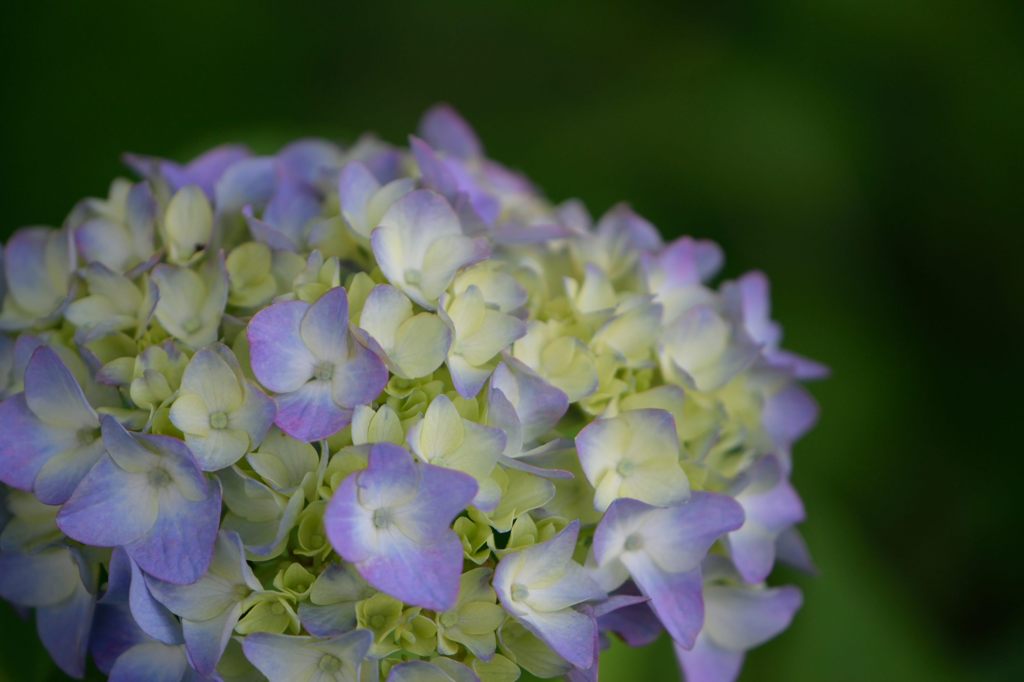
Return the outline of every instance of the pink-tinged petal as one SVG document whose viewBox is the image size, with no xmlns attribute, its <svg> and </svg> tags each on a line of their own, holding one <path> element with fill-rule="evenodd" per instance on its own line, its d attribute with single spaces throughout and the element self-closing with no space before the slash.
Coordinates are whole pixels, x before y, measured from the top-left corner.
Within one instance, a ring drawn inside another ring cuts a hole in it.
<svg viewBox="0 0 1024 682">
<path fill-rule="evenodd" d="M 705 589 L 707 612 L 705 631 L 711 640 L 725 649 L 741 652 L 756 647 L 773 638 L 788 627 L 796 612 L 802 606 L 802 594 L 798 588 L 788 587 L 765 589 L 711 585 Z"/>
<path fill-rule="evenodd" d="M 762 416 L 763 425 L 776 444 L 783 449 L 787 449 L 812 428 L 817 421 L 819 412 L 817 403 L 808 391 L 798 384 L 791 384 L 768 399 L 765 404 Z"/>
<path fill-rule="evenodd" d="M 660 568 L 649 556 L 642 552 L 632 552 L 623 556 L 622 560 L 637 585 L 645 596 L 650 598 L 650 606 L 674 641 L 685 648 L 691 648 L 704 623 L 704 607 L 702 595 L 702 581 L 700 568 L 680 573 L 669 573 Z"/>
<path fill-rule="evenodd" d="M 105 446 L 98 436 L 95 440 L 83 442 L 49 459 L 39 471 L 34 484 L 34 491 L 38 499 L 45 504 L 58 505 L 67 501 L 90 470 L 105 455 Z"/>
<path fill-rule="evenodd" d="M 744 661 L 745 655 L 741 652 L 730 651 L 718 646 L 703 633 L 697 639 L 692 649 L 687 650 L 678 645 L 674 646 L 677 659 L 684 674 L 686 682 L 735 682 L 738 678 Z"/>
<path fill-rule="evenodd" d="M 524 364 L 512 358 L 506 358 L 495 370 L 491 380 L 491 387 L 500 390 L 514 407 L 523 429 L 523 440 L 526 445 L 533 443 L 550 432 L 568 410 L 569 401 L 565 393 L 546 381 Z"/>
<path fill-rule="evenodd" d="M 57 524 L 63 532 L 73 539 L 93 546 L 110 547 L 128 544 L 146 535 L 156 523 L 159 508 L 156 495 L 146 473 L 130 473 L 120 468 L 108 457 L 103 457 L 80 483 L 72 496 L 63 506 L 57 516 Z"/>
<path fill-rule="evenodd" d="M 356 682 L 359 678 L 359 670 L 373 642 L 373 635 L 370 630 L 358 629 L 340 636 L 326 639 L 317 639 L 310 637 L 297 637 L 264 633 L 254 633 L 244 638 L 243 650 L 247 659 L 271 682 L 294 682 L 298 680 L 323 679 L 319 670 L 321 660 L 328 655 L 337 660 L 330 662 L 341 666 L 333 673 L 333 679 L 345 682 Z"/>
<path fill-rule="evenodd" d="M 95 598 L 79 581 L 71 597 L 57 604 L 39 608 L 36 612 L 36 628 L 41 641 L 53 660 L 61 670 L 72 677 L 81 678 L 84 674 L 88 646 L 95 608 Z"/>
<path fill-rule="evenodd" d="M 212 559 L 221 514 L 221 490 L 219 484 L 207 484 L 207 497 L 195 501 L 187 499 L 176 490 L 166 488 L 161 491 L 159 501 L 159 511 L 156 522 L 144 536 L 125 546 L 129 556 L 148 574 L 159 579 L 176 584 L 187 584 L 195 582 L 206 572 Z"/>
<path fill-rule="evenodd" d="M 35 415 L 48 424 L 65 429 L 94 429 L 98 427 L 98 419 L 75 378 L 53 350 L 42 345 L 32 354 L 25 371 L 25 399 L 29 408 Z"/>
<path fill-rule="evenodd" d="M 286 301 L 274 304 L 262 310 L 253 317 L 248 326 L 247 334 L 250 346 L 250 360 L 253 372 L 262 385 L 272 391 L 285 393 L 297 390 L 313 376 L 316 359 L 306 346 L 300 334 L 301 320 L 310 306 L 302 301 Z"/>
<path fill-rule="evenodd" d="M 43 423 L 29 410 L 24 394 L 17 394 L 0 403 L 0 421 L 5 431 L 4 437 L 0 439 L 0 481 L 15 488 L 31 492 L 38 473 L 51 458 L 77 446 L 77 436 L 76 432 L 52 428 Z"/>
<path fill-rule="evenodd" d="M 177 682 L 181 682 L 190 669 L 183 648 L 179 646 L 170 646 L 157 642 L 148 642 L 134 646 L 119 657 L 110 672 L 109 682 Z"/>
<path fill-rule="evenodd" d="M 314 303 L 303 316 L 300 326 L 300 332 L 303 342 L 317 360 L 339 362 L 348 355 L 348 299 L 344 287 L 337 287 L 327 292 Z"/>
<path fill-rule="evenodd" d="M 264 206 L 272 196 L 276 182 L 274 164 L 274 159 L 269 157 L 259 157 L 242 160 L 228 168 L 216 183 L 214 195 L 218 214 L 232 214 L 240 212 L 245 205 Z"/>
<path fill-rule="evenodd" d="M 469 125 L 450 105 L 440 104 L 433 107 L 426 112 L 420 122 L 419 129 L 421 137 L 434 148 L 461 159 L 471 159 L 483 156 L 482 146 L 475 133 Z"/>
<path fill-rule="evenodd" d="M 332 397 L 331 382 L 312 380 L 295 391 L 276 396 L 277 412 L 274 423 L 286 433 L 296 439 L 309 442 L 326 438 L 336 433 L 351 422 L 351 410 L 345 409 L 337 405 Z"/>
</svg>

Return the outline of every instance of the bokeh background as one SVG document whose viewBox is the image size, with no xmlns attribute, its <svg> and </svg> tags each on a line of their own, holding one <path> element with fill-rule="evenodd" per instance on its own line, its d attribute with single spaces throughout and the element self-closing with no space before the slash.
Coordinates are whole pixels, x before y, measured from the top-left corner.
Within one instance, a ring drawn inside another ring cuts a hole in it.
<svg viewBox="0 0 1024 682">
<path fill-rule="evenodd" d="M 797 447 L 795 476 L 810 511 L 805 533 L 821 570 L 817 578 L 780 575 L 803 586 L 807 603 L 789 633 L 750 656 L 743 681 L 1024 680 L 1022 498 L 1021 232 L 1024 222 L 1024 4 L 922 0 L 784 0 L 704 3 L 584 2 L 279 3 L 229 0 L 138 3 L 8 2 L 0 20 L 0 226 L 5 234 L 24 224 L 58 224 L 79 197 L 104 194 L 125 149 L 185 159 L 206 146 L 232 139 L 266 150 L 293 136 L 315 134 L 348 141 L 365 128 L 400 143 L 430 103 L 450 101 L 477 127 L 491 155 L 531 175 L 553 200 L 579 196 L 597 213 L 624 198 L 670 237 L 685 233 L 717 239 L 727 250 L 727 276 L 762 267 L 773 280 L 776 315 L 786 326 L 788 347 L 829 363 L 835 375 L 814 389 L 824 408 L 820 426 Z M 5 605 L 0 607 L 0 680 L 61 680 L 25 624 Z M 677 680 L 670 648 L 665 641 L 650 651 L 613 651 L 602 664 L 605 680 Z"/>
</svg>

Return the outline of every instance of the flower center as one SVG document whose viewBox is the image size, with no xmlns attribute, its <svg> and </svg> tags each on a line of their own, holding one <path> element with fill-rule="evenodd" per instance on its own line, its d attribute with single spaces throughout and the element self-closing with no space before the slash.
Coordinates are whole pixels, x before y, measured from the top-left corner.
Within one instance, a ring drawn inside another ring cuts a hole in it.
<svg viewBox="0 0 1024 682">
<path fill-rule="evenodd" d="M 76 435 L 77 442 L 81 447 L 92 443 L 95 438 L 95 429 L 86 427 L 79 430 Z"/>
<path fill-rule="evenodd" d="M 635 470 L 635 465 L 632 461 L 624 460 L 618 463 L 616 470 L 619 475 L 624 478 L 633 474 Z"/>
<path fill-rule="evenodd" d="M 334 364 L 329 362 L 319 362 L 314 369 L 314 378 L 319 381 L 329 381 L 333 378 L 334 370 Z"/>
<path fill-rule="evenodd" d="M 271 606 L 271 613 L 275 615 L 280 615 L 284 614 L 285 610 L 283 606 L 279 603 L 276 603 Z"/>
<path fill-rule="evenodd" d="M 376 528 L 383 529 L 391 525 L 393 518 L 392 511 L 388 508 L 379 508 L 374 510 L 373 515 L 373 523 Z"/>
<path fill-rule="evenodd" d="M 455 612 L 446 612 L 440 615 L 440 620 L 441 624 L 445 627 L 451 628 L 457 624 L 459 620 L 459 615 Z"/>
<path fill-rule="evenodd" d="M 190 317 L 182 323 L 182 327 L 185 332 L 189 334 L 192 334 L 198 331 L 202 326 L 201 320 L 197 317 Z"/>
<path fill-rule="evenodd" d="M 319 661 L 318 666 L 321 671 L 328 673 L 333 673 L 339 671 L 342 665 L 340 659 L 332 655 L 323 655 Z"/>
<path fill-rule="evenodd" d="M 628 551 L 636 551 L 642 548 L 644 543 L 643 536 L 639 533 L 631 533 L 626 539 L 624 543 L 624 548 Z"/>
<path fill-rule="evenodd" d="M 147 475 L 148 482 L 151 487 L 159 489 L 165 487 L 171 483 L 171 475 L 165 470 L 161 468 L 154 468 L 149 471 Z"/>
<path fill-rule="evenodd" d="M 221 411 L 210 414 L 209 419 L 209 424 L 212 429 L 218 430 L 225 429 L 228 425 L 228 417 L 226 413 Z"/>
<path fill-rule="evenodd" d="M 529 590 L 525 585 L 518 583 L 514 583 L 511 587 L 510 593 L 511 597 L 515 601 L 521 601 L 529 597 Z"/>
<path fill-rule="evenodd" d="M 413 285 L 419 285 L 422 281 L 422 273 L 417 269 L 413 268 L 409 268 L 404 271 L 404 278 L 407 283 Z"/>
<path fill-rule="evenodd" d="M 386 617 L 382 614 L 376 614 L 370 618 L 370 623 L 371 629 L 378 630 L 383 628 L 386 623 Z"/>
</svg>

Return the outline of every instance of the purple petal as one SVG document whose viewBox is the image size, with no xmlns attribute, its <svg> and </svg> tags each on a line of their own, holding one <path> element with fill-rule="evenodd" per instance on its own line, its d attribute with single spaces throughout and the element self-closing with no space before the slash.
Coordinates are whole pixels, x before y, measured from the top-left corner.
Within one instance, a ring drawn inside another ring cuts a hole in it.
<svg viewBox="0 0 1024 682">
<path fill-rule="evenodd" d="M 798 570 L 811 575 L 816 575 L 818 571 L 807 545 L 800 532 L 795 528 L 789 528 L 778 537 L 776 544 L 776 552 L 778 560 Z"/>
<path fill-rule="evenodd" d="M 414 136 L 410 136 L 410 147 L 422 175 L 425 186 L 436 191 L 452 201 L 456 198 L 459 189 L 457 181 L 449 166 L 444 162 L 428 144 Z"/>
<path fill-rule="evenodd" d="M 6 278 L 7 292 L 20 307 L 31 313 L 46 315 L 56 310 L 66 297 L 66 282 L 56 283 L 52 281 L 51 265 L 57 265 L 48 262 L 51 256 L 50 240 L 58 237 L 53 230 L 44 227 L 20 229 L 9 239 L 2 252 L 4 265 L 3 274 Z M 59 263 L 65 268 L 70 278 L 71 262 L 68 256 L 67 264 Z"/>
<path fill-rule="evenodd" d="M 788 587 L 765 589 L 712 585 L 705 589 L 707 612 L 705 630 L 708 637 L 718 645 L 734 651 L 742 651 L 754 648 L 773 638 L 787 628 L 802 603 L 802 594 L 798 588 Z"/>
<path fill-rule="evenodd" d="M 348 304 L 347 293 L 343 287 L 336 287 L 326 293 L 310 306 L 303 316 L 300 325 L 300 334 L 303 342 L 316 359 L 339 361 L 346 357 L 348 349 Z"/>
<path fill-rule="evenodd" d="M 313 376 L 316 359 L 305 345 L 300 334 L 300 323 L 310 306 L 302 301 L 287 301 L 274 304 L 262 310 L 253 317 L 248 326 L 247 333 L 250 346 L 250 360 L 253 372 L 262 385 L 275 392 L 285 393 L 297 390 Z"/>
<path fill-rule="evenodd" d="M 156 601 L 150 591 L 141 569 L 127 557 L 127 553 L 122 550 L 114 550 L 123 555 L 130 565 L 131 569 L 131 579 L 129 593 L 129 604 L 132 615 L 139 627 L 149 636 L 166 644 L 180 644 L 182 640 L 182 628 L 180 623 L 163 605 Z"/>
<path fill-rule="evenodd" d="M 41 641 L 58 667 L 68 675 L 79 678 L 84 675 L 85 665 L 96 602 L 94 597 L 80 582 L 71 597 L 57 604 L 39 608 L 36 613 L 36 628 Z"/>
<path fill-rule="evenodd" d="M 787 449 L 814 426 L 818 418 L 819 409 L 817 403 L 808 391 L 798 384 L 791 384 L 768 399 L 764 407 L 762 418 L 765 429 L 780 448 Z"/>
<path fill-rule="evenodd" d="M 365 165 L 356 160 L 347 164 L 341 171 L 339 178 L 339 198 L 341 210 L 348 220 L 354 223 L 353 227 L 362 228 L 369 228 L 376 227 L 367 225 L 368 219 L 366 211 L 368 203 L 374 194 L 380 189 L 381 185 Z"/>
<path fill-rule="evenodd" d="M 745 656 L 743 652 L 730 651 L 718 646 L 702 633 L 697 639 L 692 649 L 687 650 L 678 645 L 673 646 L 681 668 L 685 675 L 686 682 L 735 682 L 738 678 Z"/>
<path fill-rule="evenodd" d="M 156 642 L 150 642 L 137 645 L 120 656 L 111 670 L 109 682 L 180 682 L 188 669 L 188 663 L 181 646 L 169 646 Z"/>
<path fill-rule="evenodd" d="M 51 458 L 75 446 L 77 441 L 74 431 L 55 429 L 44 424 L 29 410 L 24 394 L 17 394 L 0 403 L 0 422 L 4 425 L 5 437 L 0 439 L 0 480 L 17 489 L 31 491 L 38 473 Z"/>
<path fill-rule="evenodd" d="M 196 581 L 206 572 L 212 559 L 215 541 L 220 522 L 221 504 L 221 490 L 218 483 L 210 484 L 204 480 L 207 496 L 195 501 L 186 498 L 177 491 L 165 488 L 160 494 L 159 511 L 156 523 L 143 537 L 127 545 L 126 549 L 133 560 L 148 574 L 165 581 L 177 584 L 188 584 Z"/>
<path fill-rule="evenodd" d="M 77 541 L 96 546 L 110 547 L 128 544 L 146 535 L 153 527 L 156 522 L 158 511 L 157 500 L 146 473 L 130 473 L 118 467 L 110 457 L 103 457 L 79 484 L 74 493 L 57 514 L 57 524 L 65 534 Z"/>
<path fill-rule="evenodd" d="M 336 367 L 332 382 L 332 393 L 335 403 L 345 407 L 352 407 L 369 404 L 380 394 L 387 384 L 389 373 L 386 365 L 377 354 L 358 339 L 353 338 L 350 344 L 349 355 L 344 364 Z"/>
<path fill-rule="evenodd" d="M 652 643 L 660 636 L 664 629 L 657 617 L 649 606 L 648 600 L 645 596 L 643 603 L 630 604 L 598 615 L 598 625 L 601 630 L 613 632 L 618 635 L 631 647 L 643 647 Z M 634 584 L 629 582 L 619 594 L 642 596 Z M 616 599 L 615 595 L 609 599 Z"/>
<path fill-rule="evenodd" d="M 450 659 L 442 659 L 438 658 L 433 663 L 421 660 L 413 660 L 398 664 L 391 668 L 387 678 L 387 682 L 480 682 L 476 674 L 469 668 L 462 664 Z"/>
<path fill-rule="evenodd" d="M 240 212 L 244 206 L 253 205 L 261 207 L 269 201 L 275 186 L 275 176 L 274 159 L 269 157 L 257 157 L 240 161 L 227 169 L 216 183 L 214 195 L 218 213 L 223 214 L 231 214 Z"/>
<path fill-rule="evenodd" d="M 224 653 L 242 612 L 242 605 L 240 601 L 219 615 L 204 621 L 183 620 L 182 627 L 189 661 L 201 674 L 212 675 Z"/>
<path fill-rule="evenodd" d="M 514 407 L 523 429 L 523 444 L 530 444 L 550 432 L 568 410 L 569 401 L 565 393 L 548 383 L 524 364 L 512 358 L 506 358 L 495 370 L 491 380 L 491 387 L 500 390 Z"/>
<path fill-rule="evenodd" d="M 48 548 L 32 554 L 24 554 L 17 552 L 8 552 L 0 553 L 0 596 L 15 604 L 31 607 L 39 607 L 55 605 L 69 598 L 80 583 L 79 568 L 71 552 L 65 546 Z"/>
<path fill-rule="evenodd" d="M 426 112 L 420 122 L 419 128 L 421 137 L 434 148 L 461 159 L 471 159 L 483 156 L 483 150 L 480 142 L 473 130 L 468 124 L 450 105 L 441 104 L 433 107 Z"/>
<path fill-rule="evenodd" d="M 47 461 L 40 470 L 35 480 L 34 491 L 38 499 L 45 504 L 61 504 L 69 499 L 80 483 L 90 470 L 106 454 L 103 441 L 98 438 L 92 442 L 71 448 Z"/>
<path fill-rule="evenodd" d="M 35 351 L 30 359 L 25 372 L 25 398 L 29 408 L 38 417 L 49 424 L 66 429 L 98 428 L 98 419 L 74 377 L 54 351 L 42 345 Z"/>
<path fill-rule="evenodd" d="M 690 571 L 679 573 L 669 573 L 660 568 L 649 556 L 640 552 L 633 552 L 624 556 L 622 560 L 639 588 L 650 600 L 650 606 L 674 641 L 685 648 L 691 648 L 703 624 L 704 614 L 701 571 L 699 567 Z"/>
<path fill-rule="evenodd" d="M 352 411 L 340 407 L 335 403 L 329 382 L 313 380 L 307 383 L 296 391 L 276 396 L 277 414 L 275 418 L 275 424 L 291 437 L 307 442 L 326 438 L 336 433 L 350 423 Z"/>
<path fill-rule="evenodd" d="M 286 182 L 278 186 L 263 215 L 264 220 L 295 244 L 302 244 L 306 225 L 311 220 L 321 214 L 320 198 L 309 188 L 294 182 Z"/>
</svg>

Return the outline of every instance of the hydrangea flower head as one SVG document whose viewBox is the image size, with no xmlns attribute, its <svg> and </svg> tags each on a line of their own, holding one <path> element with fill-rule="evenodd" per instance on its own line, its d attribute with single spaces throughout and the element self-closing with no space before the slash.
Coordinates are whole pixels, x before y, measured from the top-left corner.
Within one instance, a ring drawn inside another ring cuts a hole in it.
<svg viewBox="0 0 1024 682">
<path fill-rule="evenodd" d="M 108 679 L 441 682 L 508 682 L 523 675 L 591 682 L 612 637 L 641 648 L 667 632 L 688 682 L 733 682 L 748 651 L 785 630 L 802 604 L 799 589 L 774 583 L 777 562 L 812 568 L 797 527 L 806 512 L 791 479 L 797 442 L 815 423 L 819 409 L 802 382 L 827 375 L 825 367 L 782 348 L 781 326 L 771 319 L 768 279 L 758 271 L 720 283 L 724 252 L 711 241 L 685 236 L 668 242 L 634 209 L 622 203 L 595 217 L 576 199 L 555 205 L 520 174 L 488 158 L 480 139 L 454 109 L 443 104 L 428 111 L 405 148 L 366 135 L 348 147 L 321 139 L 301 139 L 270 155 L 227 144 L 186 162 L 136 155 L 125 157 L 137 180 L 116 179 L 105 197 L 80 201 L 58 230 L 35 226 L 16 230 L 0 256 L 0 596 L 34 615 L 40 638 L 62 671 L 81 677 L 90 658 Z"/>
</svg>

